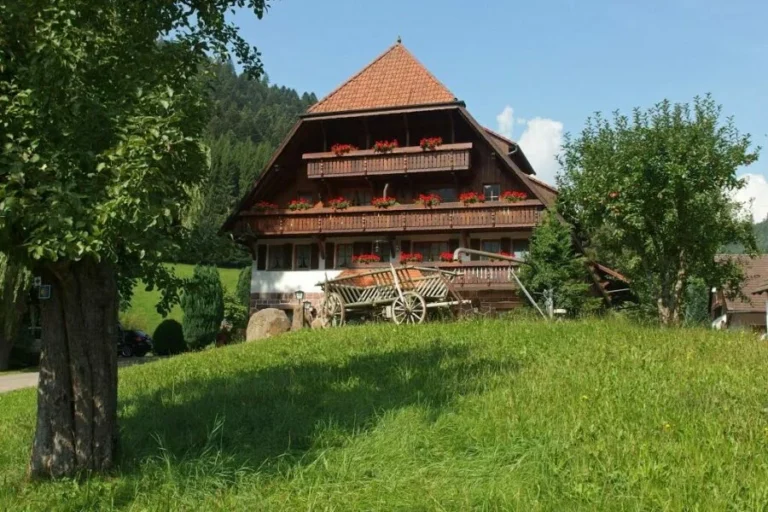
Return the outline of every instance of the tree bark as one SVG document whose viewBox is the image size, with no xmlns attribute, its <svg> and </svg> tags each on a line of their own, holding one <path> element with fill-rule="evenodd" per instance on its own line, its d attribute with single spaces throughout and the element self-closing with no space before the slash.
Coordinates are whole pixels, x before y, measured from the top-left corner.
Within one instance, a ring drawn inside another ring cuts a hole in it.
<svg viewBox="0 0 768 512">
<path fill-rule="evenodd" d="M 43 284 L 51 284 L 51 298 L 41 301 L 42 347 L 38 393 L 38 416 L 29 471 L 30 476 L 38 478 L 72 476 L 82 472 L 109 470 L 113 464 L 117 440 L 117 348 L 118 299 L 116 279 L 112 265 L 88 259 L 80 261 L 49 266 L 41 270 Z"/>
</svg>

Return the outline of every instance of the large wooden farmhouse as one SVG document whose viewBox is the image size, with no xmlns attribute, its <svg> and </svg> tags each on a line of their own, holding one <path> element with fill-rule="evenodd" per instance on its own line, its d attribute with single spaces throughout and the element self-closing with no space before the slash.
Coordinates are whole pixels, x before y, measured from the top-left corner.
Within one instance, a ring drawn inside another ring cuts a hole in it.
<svg viewBox="0 0 768 512">
<path fill-rule="evenodd" d="M 251 249 L 253 257 L 252 310 L 266 307 L 291 308 L 295 304 L 294 291 L 303 290 L 310 301 L 320 301 L 322 292 L 315 284 L 356 266 L 368 267 L 407 260 L 464 270 L 456 286 L 463 296 L 493 303 L 497 308 L 508 309 L 520 301 L 507 263 L 474 257 L 452 263 L 447 253 L 461 247 L 525 257 L 530 237 L 543 212 L 556 196 L 556 190 L 532 177 L 535 172 L 518 144 L 480 125 L 460 101 L 399 42 L 315 105 L 296 123 L 252 189 L 223 227 Z"/>
</svg>

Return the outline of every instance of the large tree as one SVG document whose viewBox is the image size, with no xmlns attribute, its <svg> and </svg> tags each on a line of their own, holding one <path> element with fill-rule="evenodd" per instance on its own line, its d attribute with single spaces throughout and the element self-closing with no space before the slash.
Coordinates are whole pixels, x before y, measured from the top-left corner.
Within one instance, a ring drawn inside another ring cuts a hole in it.
<svg viewBox="0 0 768 512">
<path fill-rule="evenodd" d="M 199 184 L 207 166 L 206 151 L 200 141 L 206 125 L 208 110 L 205 78 L 199 70 L 211 56 L 227 60 L 232 52 L 251 74 L 261 72 L 257 52 L 244 41 L 224 15 L 230 8 L 245 7 L 261 17 L 266 6 L 264 0 L 28 0 L 0 4 L 0 246 L 52 287 L 50 299 L 43 301 L 41 317 L 43 330 L 37 425 L 29 470 L 32 476 L 57 476 L 108 469 L 113 464 L 117 437 L 117 380 L 116 349 L 119 269 L 121 283 L 139 277 L 155 285 L 172 285 L 174 280 L 160 263 L 179 246 L 185 232 L 179 221 L 188 192 Z M 174 298 L 173 286 L 167 286 L 166 300 Z"/>
<path fill-rule="evenodd" d="M 692 105 L 662 102 L 647 110 L 636 109 L 631 117 L 615 113 L 611 121 L 598 116 L 589 120 L 579 137 L 566 139 L 561 158 L 562 172 L 559 177 L 561 209 L 565 217 L 579 228 L 604 260 L 611 261 L 630 277 L 638 295 L 652 302 L 662 323 L 672 325 L 681 322 L 687 284 L 692 277 L 701 277 L 714 284 L 738 279 L 738 268 L 728 261 L 716 261 L 715 255 L 728 243 L 740 243 L 750 252 L 756 251 L 750 218 L 733 198 L 734 192 L 745 185 L 735 171 L 756 161 L 759 149 L 751 150 L 750 136 L 740 134 L 731 119 L 721 119 L 721 107 L 708 96 L 695 99 Z"/>
</svg>

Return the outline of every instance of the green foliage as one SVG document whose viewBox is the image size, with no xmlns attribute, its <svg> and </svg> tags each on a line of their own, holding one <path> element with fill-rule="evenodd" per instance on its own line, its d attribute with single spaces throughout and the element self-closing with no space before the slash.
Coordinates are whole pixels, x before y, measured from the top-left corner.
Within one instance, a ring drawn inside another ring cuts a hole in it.
<svg viewBox="0 0 768 512">
<path fill-rule="evenodd" d="M 761 253 L 768 253 L 768 219 L 767 219 L 759 223 L 754 226 L 755 237 L 756 237 L 758 249 Z"/>
<path fill-rule="evenodd" d="M 224 318 L 231 323 L 233 329 L 243 329 L 247 327 L 249 316 L 249 308 L 243 305 L 239 298 L 233 294 L 227 292 L 224 297 Z"/>
<path fill-rule="evenodd" d="M 709 299 L 710 289 L 702 278 L 691 278 L 686 288 L 685 305 L 685 316 L 684 320 L 686 325 L 695 326 L 709 326 L 710 320 Z"/>
<path fill-rule="evenodd" d="M 541 297 L 551 290 L 555 308 L 566 309 L 571 317 L 595 312 L 600 306 L 600 300 L 591 296 L 586 265 L 584 258 L 574 253 L 570 228 L 559 220 L 554 212 L 548 212 L 531 237 L 529 254 L 520 269 L 520 279 L 541 305 Z M 525 304 L 528 304 L 528 300 L 524 298 Z"/>
<path fill-rule="evenodd" d="M 31 283 L 31 275 L 25 266 L 10 258 L 6 253 L 0 252 L 0 371 L 8 368 L 10 351 L 17 337 L 25 309 Z"/>
<path fill-rule="evenodd" d="M 154 344 L 154 348 L 153 352 L 157 355 L 175 355 L 187 351 L 187 345 L 184 338 L 183 327 L 178 321 L 171 319 L 166 319 L 157 326 L 152 336 Z"/>
<path fill-rule="evenodd" d="M 750 137 L 740 135 L 731 119 L 721 120 L 721 108 L 708 96 L 695 99 L 693 105 L 662 102 L 646 111 L 636 109 L 630 118 L 616 112 L 612 122 L 598 116 L 590 120 L 578 138 L 567 138 L 562 151 L 559 201 L 562 213 L 592 244 L 600 259 L 616 266 L 631 279 L 634 290 L 646 303 L 656 305 L 662 323 L 676 324 L 682 321 L 687 283 L 691 277 L 700 277 L 717 286 L 726 281 L 735 282 L 739 280 L 739 268 L 726 261 L 715 261 L 715 255 L 728 243 L 741 243 L 751 254 L 756 248 L 751 223 L 732 198 L 733 192 L 743 187 L 744 181 L 736 177 L 736 170 L 755 161 L 758 153 L 750 150 Z"/>
<path fill-rule="evenodd" d="M 210 73 L 200 71 L 212 56 L 226 61 L 232 52 L 252 76 L 262 72 L 258 54 L 224 17 L 229 7 L 246 7 L 261 18 L 265 7 L 263 0 L 200 1 L 186 6 L 162 0 L 144 0 L 140 3 L 103 0 L 69 0 L 48 4 L 35 1 L 0 4 L 0 159 L 0 246 L 40 266 L 90 258 L 119 265 L 122 292 L 129 292 L 136 276 L 167 291 L 161 308 L 167 310 L 176 298 L 178 283 L 161 264 L 184 244 L 186 232 L 179 224 L 191 190 L 204 180 L 208 166 L 206 151 L 201 142 L 211 106 L 206 90 L 210 83 Z M 172 32 L 173 42 L 157 43 Z"/>
<path fill-rule="evenodd" d="M 203 348 L 214 341 L 224 318 L 224 291 L 217 268 L 209 266 L 196 266 L 192 278 L 187 285 L 181 298 L 181 307 L 184 313 L 183 328 L 184 338 L 189 348 L 194 350 Z"/>
<path fill-rule="evenodd" d="M 317 510 L 759 510 L 768 502 L 765 397 L 768 386 L 768 353 L 751 335 L 696 329 L 661 329 L 614 321 L 535 322 L 503 320 L 396 327 L 389 323 L 291 334 L 263 343 L 249 343 L 120 369 L 122 440 L 118 472 L 82 484 L 67 480 L 29 484 L 24 475 L 35 419 L 35 389 L 0 395 L 0 510 Z"/>
<path fill-rule="evenodd" d="M 241 269 L 238 275 L 237 285 L 235 295 L 238 301 L 246 308 L 250 309 L 251 287 L 252 268 L 249 266 Z"/>
</svg>

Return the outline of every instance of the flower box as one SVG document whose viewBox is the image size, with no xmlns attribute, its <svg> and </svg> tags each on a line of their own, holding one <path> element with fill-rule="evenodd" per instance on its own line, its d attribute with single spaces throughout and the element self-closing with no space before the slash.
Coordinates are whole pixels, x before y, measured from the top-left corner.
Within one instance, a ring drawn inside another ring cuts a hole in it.
<svg viewBox="0 0 768 512">
<path fill-rule="evenodd" d="M 421 139 L 419 144 L 423 151 L 433 150 L 442 145 L 443 141 L 441 137 L 426 137 Z"/>
<path fill-rule="evenodd" d="M 503 201 L 512 203 L 521 201 L 526 200 L 528 196 L 525 192 L 517 191 L 504 191 L 499 198 Z"/>
<path fill-rule="evenodd" d="M 295 199 L 290 202 L 288 206 L 289 210 L 293 211 L 306 210 L 311 209 L 313 206 L 309 201 L 303 198 Z"/>
<path fill-rule="evenodd" d="M 440 261 L 445 262 L 450 262 L 454 261 L 453 256 L 454 252 L 442 252 L 439 257 L 440 257 Z"/>
<path fill-rule="evenodd" d="M 381 261 L 380 255 L 372 254 L 361 254 L 359 255 L 353 256 L 352 261 L 359 264 L 366 264 L 377 263 Z"/>
<path fill-rule="evenodd" d="M 416 202 L 416 203 L 421 205 L 425 207 L 432 207 L 441 204 L 442 200 L 440 196 L 436 194 L 420 194 Z"/>
<path fill-rule="evenodd" d="M 394 139 L 390 141 L 383 140 L 385 141 L 376 141 L 374 144 L 373 149 L 375 153 L 387 153 L 400 146 L 396 139 Z"/>
<path fill-rule="evenodd" d="M 387 208 L 398 204 L 396 198 L 389 196 L 380 197 L 374 198 L 371 202 L 372 205 L 378 208 Z"/>
<path fill-rule="evenodd" d="M 400 263 L 419 262 L 417 263 L 423 262 L 423 255 L 420 253 L 401 253 L 399 261 Z"/>
<path fill-rule="evenodd" d="M 358 148 L 353 145 L 349 144 L 343 144 L 337 143 L 331 146 L 331 151 L 337 156 L 342 156 Z"/>
<path fill-rule="evenodd" d="M 254 208 L 256 211 L 260 211 L 264 212 L 269 211 L 274 211 L 278 209 L 278 205 L 267 201 L 260 201 L 255 204 Z"/>
<path fill-rule="evenodd" d="M 335 210 L 344 210 L 350 206 L 350 202 L 345 198 L 340 196 L 329 200 L 327 205 Z"/>
<path fill-rule="evenodd" d="M 462 203 L 466 205 L 470 204 L 485 203 L 485 196 L 476 192 L 468 192 L 460 194 L 459 199 Z"/>
</svg>

